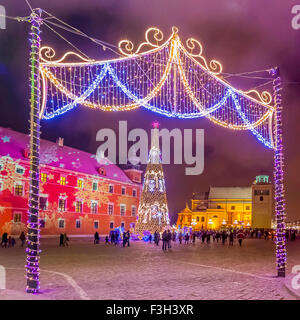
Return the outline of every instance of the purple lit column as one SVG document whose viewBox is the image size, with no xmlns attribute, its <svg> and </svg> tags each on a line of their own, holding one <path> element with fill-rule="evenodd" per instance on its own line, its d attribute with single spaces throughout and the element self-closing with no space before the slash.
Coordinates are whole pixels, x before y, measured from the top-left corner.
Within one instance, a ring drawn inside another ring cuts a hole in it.
<svg viewBox="0 0 300 320">
<path fill-rule="evenodd" d="M 284 159 L 283 152 L 282 125 L 282 115 L 281 80 L 279 72 L 279 68 L 274 68 L 276 69 L 272 69 L 272 74 L 274 78 L 273 84 L 274 94 L 274 103 L 275 107 L 274 120 L 274 141 L 275 145 L 274 160 L 274 173 L 275 203 L 276 225 L 276 255 L 277 271 L 278 277 L 285 277 L 286 261 L 286 249 L 285 226 L 284 180 L 283 163 Z"/>
<path fill-rule="evenodd" d="M 40 159 L 40 121 L 39 117 L 40 109 L 40 88 L 39 65 L 40 33 L 40 27 L 42 22 L 40 9 L 36 9 L 32 12 L 30 20 L 31 24 L 30 41 L 31 45 L 30 62 L 31 69 L 30 80 L 31 96 L 30 94 L 30 179 L 28 223 L 27 247 L 26 251 L 27 253 L 26 266 L 27 284 L 26 291 L 29 293 L 38 293 L 40 288 L 39 283 L 39 239 L 40 235 L 39 224 L 39 193 Z"/>
</svg>

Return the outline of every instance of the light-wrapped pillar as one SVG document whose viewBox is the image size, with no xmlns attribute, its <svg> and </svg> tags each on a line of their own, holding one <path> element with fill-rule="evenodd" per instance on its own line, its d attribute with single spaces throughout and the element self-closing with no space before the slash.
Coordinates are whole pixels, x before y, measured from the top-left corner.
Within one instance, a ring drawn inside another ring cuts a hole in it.
<svg viewBox="0 0 300 320">
<path fill-rule="evenodd" d="M 34 9 L 31 15 L 31 27 L 30 40 L 31 44 L 30 63 L 31 68 L 30 83 L 31 90 L 30 101 L 30 179 L 28 223 L 27 246 L 26 252 L 27 252 L 26 266 L 27 284 L 26 291 L 29 293 L 38 293 L 40 288 L 39 283 L 39 256 L 40 252 L 39 247 L 39 239 L 40 235 L 39 224 L 39 188 L 40 166 L 40 120 L 39 116 L 40 110 L 40 88 L 39 65 L 40 35 L 40 27 L 42 22 L 40 9 Z"/>
<path fill-rule="evenodd" d="M 283 152 L 283 143 L 282 120 L 282 113 L 281 80 L 279 72 L 279 68 L 272 69 L 272 74 L 274 77 L 273 85 L 274 93 L 274 102 L 275 106 L 274 123 L 274 141 L 275 145 L 274 160 L 274 184 L 276 225 L 276 253 L 277 273 L 279 277 L 285 277 L 286 261 L 286 249 L 285 226 L 285 210 L 284 187 L 284 180 L 283 163 L 284 159 Z"/>
</svg>

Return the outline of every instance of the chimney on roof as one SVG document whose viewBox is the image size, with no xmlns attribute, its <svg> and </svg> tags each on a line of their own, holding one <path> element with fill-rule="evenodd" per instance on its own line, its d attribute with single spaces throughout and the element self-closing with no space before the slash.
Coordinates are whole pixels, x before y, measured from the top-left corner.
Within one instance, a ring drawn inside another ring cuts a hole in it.
<svg viewBox="0 0 300 320">
<path fill-rule="evenodd" d="M 56 141 L 56 142 L 59 147 L 63 147 L 64 145 L 64 138 L 59 137 Z"/>
</svg>

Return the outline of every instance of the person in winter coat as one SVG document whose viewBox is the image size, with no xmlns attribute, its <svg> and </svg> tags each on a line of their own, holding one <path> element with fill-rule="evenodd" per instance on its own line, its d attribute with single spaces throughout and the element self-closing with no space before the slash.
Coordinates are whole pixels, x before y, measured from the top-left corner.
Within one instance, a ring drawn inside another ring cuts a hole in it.
<svg viewBox="0 0 300 320">
<path fill-rule="evenodd" d="M 168 245 L 168 249 L 172 248 L 171 247 L 172 234 L 171 233 L 169 229 L 167 233 Z"/>
<path fill-rule="evenodd" d="M 237 234 L 237 238 L 240 246 L 242 246 L 242 242 L 245 236 L 244 237 L 244 232 L 241 230 L 239 230 Z"/>
<path fill-rule="evenodd" d="M 167 250 L 168 238 L 168 236 L 167 231 L 164 231 L 162 235 L 162 242 L 163 240 L 162 250 L 165 251 Z"/>
<path fill-rule="evenodd" d="M 59 240 L 59 246 L 64 246 L 64 236 L 61 232 Z"/>
<path fill-rule="evenodd" d="M 231 230 L 229 237 L 229 245 L 233 245 L 234 239 L 234 234 Z"/>
<path fill-rule="evenodd" d="M 99 242 L 99 233 L 96 231 L 94 235 L 94 244 L 98 244 Z"/>
<path fill-rule="evenodd" d="M 178 240 L 179 238 L 179 243 L 182 244 L 182 239 L 183 237 L 181 231 L 179 234 Z"/>
<path fill-rule="evenodd" d="M 26 239 L 24 231 L 22 231 L 19 238 L 21 241 L 21 247 L 23 247 Z"/>
</svg>

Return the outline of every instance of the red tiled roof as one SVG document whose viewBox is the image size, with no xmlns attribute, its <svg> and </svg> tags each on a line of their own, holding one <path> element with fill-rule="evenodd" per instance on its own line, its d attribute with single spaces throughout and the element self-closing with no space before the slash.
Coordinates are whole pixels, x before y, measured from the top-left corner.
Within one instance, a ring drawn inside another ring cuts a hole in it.
<svg viewBox="0 0 300 320">
<path fill-rule="evenodd" d="M 46 140 L 41 139 L 40 147 L 41 163 L 42 164 L 92 175 L 99 175 L 97 170 L 101 167 L 104 167 L 106 172 L 105 178 L 128 183 L 133 183 L 120 168 L 109 160 L 107 158 L 101 159 L 99 164 L 95 155 L 73 148 L 66 146 L 61 147 L 56 143 Z M 29 135 L 15 131 L 11 129 L 0 127 L 0 157 L 9 156 L 14 159 L 29 160 L 24 157 L 24 149 L 29 147 Z"/>
</svg>

